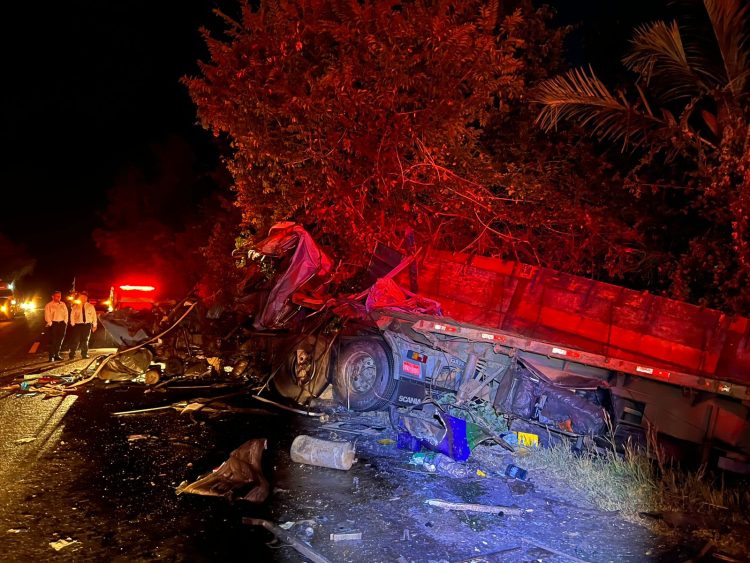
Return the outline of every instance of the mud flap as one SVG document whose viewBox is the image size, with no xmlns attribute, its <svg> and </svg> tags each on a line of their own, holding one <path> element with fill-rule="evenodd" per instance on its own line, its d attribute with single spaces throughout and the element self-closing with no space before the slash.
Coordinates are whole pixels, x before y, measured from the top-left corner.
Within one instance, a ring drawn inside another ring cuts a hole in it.
<svg viewBox="0 0 750 563">
<path fill-rule="evenodd" d="M 399 382 L 396 397 L 398 406 L 412 406 L 421 404 L 423 402 L 425 395 L 425 389 L 423 384 L 411 381 L 407 379 L 400 379 Z"/>
</svg>

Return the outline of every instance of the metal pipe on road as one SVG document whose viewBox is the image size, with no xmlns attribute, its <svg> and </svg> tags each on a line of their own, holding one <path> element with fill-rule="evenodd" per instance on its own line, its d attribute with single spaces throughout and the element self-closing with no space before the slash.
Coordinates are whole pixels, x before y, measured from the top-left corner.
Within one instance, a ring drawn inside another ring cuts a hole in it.
<svg viewBox="0 0 750 563">
<path fill-rule="evenodd" d="M 241 520 L 243 524 L 263 527 L 272 533 L 280 540 L 288 544 L 301 554 L 315 563 L 331 563 L 331 561 L 320 554 L 307 544 L 298 540 L 294 535 L 266 520 L 245 517 Z"/>
</svg>

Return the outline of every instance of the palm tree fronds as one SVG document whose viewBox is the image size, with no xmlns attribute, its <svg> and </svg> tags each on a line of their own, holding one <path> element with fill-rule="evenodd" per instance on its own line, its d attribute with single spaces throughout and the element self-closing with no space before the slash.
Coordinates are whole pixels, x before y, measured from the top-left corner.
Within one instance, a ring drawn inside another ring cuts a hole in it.
<svg viewBox="0 0 750 563">
<path fill-rule="evenodd" d="M 682 40 L 679 28 L 676 22 L 669 24 L 661 20 L 637 29 L 631 42 L 631 53 L 623 59 L 625 65 L 640 76 L 647 86 L 653 86 L 663 100 L 686 99 L 705 93 L 708 89 L 696 72 L 696 61 L 690 61 Z"/>
<path fill-rule="evenodd" d="M 581 69 L 574 69 L 563 75 L 544 81 L 538 86 L 534 100 L 543 106 L 536 120 L 536 124 L 546 131 L 554 130 L 561 121 L 573 121 L 586 128 L 597 138 L 614 142 L 622 142 L 623 146 L 638 146 L 651 131 L 664 125 L 662 120 L 652 115 L 646 114 L 631 105 L 623 96 L 615 97 L 589 68 L 588 73 Z"/>
<path fill-rule="evenodd" d="M 721 56 L 726 79 L 725 84 L 731 93 L 738 96 L 744 91 L 750 71 L 750 50 L 748 46 L 749 40 L 746 25 L 746 20 L 750 6 L 746 0 L 704 0 L 704 5 L 708 14 Z"/>
</svg>

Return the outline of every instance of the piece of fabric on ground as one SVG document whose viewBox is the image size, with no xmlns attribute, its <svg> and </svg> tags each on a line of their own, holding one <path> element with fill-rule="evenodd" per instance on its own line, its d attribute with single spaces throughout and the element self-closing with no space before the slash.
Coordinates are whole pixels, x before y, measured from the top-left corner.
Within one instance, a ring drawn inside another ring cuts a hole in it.
<svg viewBox="0 0 750 563">
<path fill-rule="evenodd" d="M 225 497 L 233 500 L 238 499 L 259 503 L 267 498 L 270 491 L 270 486 L 263 474 L 261 464 L 262 454 L 266 447 L 266 439 L 251 439 L 232 452 L 227 460 L 215 470 L 191 484 L 183 483 L 177 487 L 177 494 L 187 493 L 200 495 Z"/>
</svg>

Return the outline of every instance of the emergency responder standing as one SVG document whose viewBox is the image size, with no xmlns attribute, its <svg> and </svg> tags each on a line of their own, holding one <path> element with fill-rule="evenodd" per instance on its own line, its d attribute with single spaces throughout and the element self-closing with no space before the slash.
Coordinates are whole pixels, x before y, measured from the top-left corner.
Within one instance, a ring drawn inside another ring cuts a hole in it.
<svg viewBox="0 0 750 563">
<path fill-rule="evenodd" d="M 97 327 L 97 316 L 95 308 L 91 303 L 88 303 L 88 294 L 85 290 L 78 294 L 78 300 L 72 304 L 70 322 L 72 333 L 69 356 L 70 360 L 74 358 L 77 349 L 80 348 L 82 358 L 88 358 L 88 350 L 89 340 L 92 332 L 96 331 Z"/>
<path fill-rule="evenodd" d="M 59 354 L 63 340 L 65 336 L 68 320 L 68 309 L 65 303 L 61 302 L 61 292 L 58 290 L 53 292 L 51 301 L 46 304 L 44 310 L 44 316 L 47 328 L 49 328 L 49 362 L 62 360 Z"/>
</svg>

